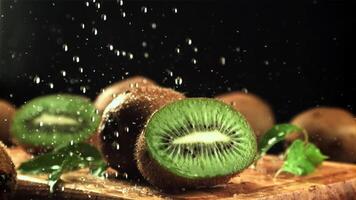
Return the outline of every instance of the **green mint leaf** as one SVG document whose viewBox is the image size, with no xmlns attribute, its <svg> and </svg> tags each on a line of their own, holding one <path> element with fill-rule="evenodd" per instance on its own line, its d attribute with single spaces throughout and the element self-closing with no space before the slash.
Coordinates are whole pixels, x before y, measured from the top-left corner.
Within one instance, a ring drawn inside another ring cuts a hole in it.
<svg viewBox="0 0 356 200">
<path fill-rule="evenodd" d="M 103 160 L 99 151 L 94 147 L 88 144 L 84 143 L 79 143 L 75 144 L 71 144 L 57 149 L 51 152 L 34 158 L 20 165 L 19 170 L 21 173 L 28 174 L 49 173 L 49 178 L 48 182 L 52 191 L 60 177 L 63 173 L 74 170 L 88 167 L 93 175 L 102 176 L 107 167 L 106 163 Z"/>
<path fill-rule="evenodd" d="M 323 155 L 320 151 L 315 145 L 310 143 L 306 143 L 299 139 L 296 139 L 289 147 L 286 152 L 285 156 L 285 160 L 281 169 L 279 170 L 282 171 L 292 173 L 292 174 L 300 176 L 309 174 L 314 171 L 316 167 L 322 163 L 326 158 L 327 160 L 327 156 Z"/>
<path fill-rule="evenodd" d="M 279 142 L 285 139 L 285 135 L 286 136 L 291 133 L 303 131 L 302 130 L 300 127 L 290 124 L 279 124 L 274 126 L 263 136 L 258 145 L 259 154 L 258 157 L 259 158 L 265 154 L 266 154 L 269 149 L 274 145 Z"/>
</svg>

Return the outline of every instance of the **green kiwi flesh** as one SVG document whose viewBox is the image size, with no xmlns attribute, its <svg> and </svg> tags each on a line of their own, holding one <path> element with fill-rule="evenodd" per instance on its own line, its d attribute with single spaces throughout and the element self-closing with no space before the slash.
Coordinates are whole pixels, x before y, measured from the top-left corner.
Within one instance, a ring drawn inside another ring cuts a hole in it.
<svg viewBox="0 0 356 200">
<path fill-rule="evenodd" d="M 17 142 L 25 147 L 50 149 L 73 142 L 79 142 L 88 139 L 94 132 L 96 130 L 99 123 L 99 117 L 96 110 L 87 98 L 79 96 L 60 94 L 58 95 L 52 95 L 36 98 L 27 103 L 20 108 L 15 115 L 11 131 L 16 141 Z"/>
<path fill-rule="evenodd" d="M 16 183 L 16 172 L 15 167 L 11 159 L 8 154 L 7 154 L 5 145 L 0 142 L 0 199 L 7 199 L 14 190 Z"/>
<path fill-rule="evenodd" d="M 141 176 L 134 160 L 134 149 L 137 138 L 142 131 L 150 116 L 157 110 L 168 103 L 174 101 L 184 98 L 184 95 L 171 89 L 158 87 L 159 86 L 143 86 L 118 95 L 106 108 L 103 114 L 99 129 L 99 144 L 101 151 L 108 163 L 110 167 L 120 172 L 120 174 L 124 175 L 128 178 L 141 178 Z"/>
<path fill-rule="evenodd" d="M 211 186 L 227 182 L 230 177 L 248 167 L 254 160 L 257 150 L 256 140 L 253 131 L 243 116 L 231 106 L 216 100 L 204 98 L 191 98 L 174 102 L 169 104 L 158 111 L 151 117 L 139 139 L 137 144 L 136 157 L 139 170 L 148 181 L 161 188 L 174 188 L 181 187 L 188 188 L 192 187 Z"/>
</svg>

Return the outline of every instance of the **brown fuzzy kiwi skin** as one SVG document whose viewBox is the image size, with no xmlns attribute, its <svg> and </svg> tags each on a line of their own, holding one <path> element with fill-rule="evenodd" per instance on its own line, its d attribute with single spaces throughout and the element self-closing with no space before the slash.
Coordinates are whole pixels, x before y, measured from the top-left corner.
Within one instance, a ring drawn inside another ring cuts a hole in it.
<svg viewBox="0 0 356 200">
<path fill-rule="evenodd" d="M 320 148 L 321 152 L 329 156 L 330 160 L 355 163 L 356 161 L 356 122 L 353 115 L 349 112 L 340 108 L 328 107 L 320 107 L 307 110 L 295 116 L 291 121 L 291 123 L 304 128 L 308 132 L 309 140 Z M 302 138 L 302 134 L 294 133 L 296 134 L 289 135 L 286 139 L 286 143 L 289 144 L 294 140 L 298 138 Z"/>
<path fill-rule="evenodd" d="M 218 99 L 226 103 L 231 105 L 242 114 L 243 114 L 251 126 L 255 133 L 258 141 L 260 140 L 263 135 L 271 128 L 272 128 L 275 123 L 275 119 L 274 114 L 270 105 L 262 99 L 256 95 L 250 93 L 238 92 L 231 92 L 229 93 L 223 94 L 216 97 Z"/>
<path fill-rule="evenodd" d="M 0 141 L 0 176 L 3 175 L 9 176 L 8 177 L 9 181 L 6 184 L 6 186 L 1 185 L 4 183 L 0 183 L 0 199 L 4 199 L 5 200 L 10 198 L 10 197 L 13 193 L 15 189 L 16 183 L 16 172 L 15 167 L 10 157 L 6 151 L 6 146 L 2 143 Z"/>
<path fill-rule="evenodd" d="M 110 85 L 103 89 L 103 90 L 96 99 L 94 103 L 94 105 L 98 110 L 101 113 L 105 110 L 106 106 L 118 95 L 124 92 L 132 90 L 139 87 L 153 85 L 157 85 L 154 81 L 149 79 L 142 76 L 134 76 L 129 78 L 122 80 Z"/>
<path fill-rule="evenodd" d="M 202 179 L 186 179 L 178 176 L 168 171 L 153 159 L 151 158 L 150 154 L 147 149 L 147 145 L 145 140 L 144 131 L 139 137 L 137 143 L 136 142 L 135 158 L 138 168 L 142 175 L 148 182 L 157 187 L 165 191 L 165 192 L 176 193 L 186 189 L 203 188 L 210 187 L 214 186 L 228 183 L 230 179 L 240 172 L 224 176 Z"/>
<path fill-rule="evenodd" d="M 134 149 L 137 138 L 142 131 L 149 118 L 154 112 L 162 107 L 166 104 L 184 98 L 184 95 L 171 89 L 163 88 L 156 86 L 145 86 L 119 95 L 114 101 L 121 98 L 121 102 L 113 106 L 114 102 L 112 103 L 105 109 L 99 129 L 99 139 L 101 151 L 109 166 L 116 170 L 122 174 L 126 173 L 129 178 L 140 178 L 141 176 L 134 160 Z M 119 149 L 117 149 L 116 144 L 119 144 Z M 115 135 L 116 131 L 119 136 Z"/>
<path fill-rule="evenodd" d="M 7 145 L 11 145 L 13 144 L 11 140 L 10 127 L 16 110 L 15 107 L 6 101 L 0 99 L 0 141 Z"/>
</svg>

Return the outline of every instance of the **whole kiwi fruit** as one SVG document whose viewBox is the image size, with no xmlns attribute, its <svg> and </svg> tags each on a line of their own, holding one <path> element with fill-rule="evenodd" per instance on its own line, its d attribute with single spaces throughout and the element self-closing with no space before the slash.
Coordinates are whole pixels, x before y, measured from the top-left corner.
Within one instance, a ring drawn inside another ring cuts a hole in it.
<svg viewBox="0 0 356 200">
<path fill-rule="evenodd" d="M 16 184 L 16 172 L 15 167 L 10 157 L 6 151 L 6 148 L 4 144 L 0 142 L 0 199 L 4 200 L 9 199 L 11 195 L 14 191 Z"/>
<path fill-rule="evenodd" d="M 259 97 L 251 93 L 239 92 L 231 92 L 229 93 L 223 94 L 216 97 L 217 99 L 221 100 L 226 103 L 231 105 L 243 115 L 244 115 L 247 120 L 253 129 L 258 141 L 259 141 L 262 136 L 271 128 L 272 128 L 275 123 L 275 119 L 274 114 L 269 104 Z"/>
<path fill-rule="evenodd" d="M 142 76 L 134 76 L 117 82 L 110 85 L 103 89 L 101 93 L 99 94 L 94 103 L 95 107 L 98 109 L 100 113 L 102 113 L 107 105 L 118 95 L 126 91 L 132 90 L 139 87 L 144 86 L 152 85 L 156 85 L 157 84 L 153 81 L 149 79 Z"/>
<path fill-rule="evenodd" d="M 184 98 L 184 95 L 171 89 L 158 87 L 159 86 L 143 86 L 138 88 L 125 92 L 117 96 L 106 108 L 103 114 L 99 129 L 100 148 L 104 157 L 107 161 L 110 167 L 111 167 L 129 178 L 140 178 L 141 176 L 134 160 L 134 149 L 137 138 L 143 129 L 150 116 L 157 110 L 166 104 L 173 101 Z"/>
<path fill-rule="evenodd" d="M 313 108 L 305 111 L 295 116 L 290 122 L 305 129 L 309 136 L 309 140 L 317 146 L 318 146 L 323 153 L 329 156 L 330 160 L 345 162 L 356 162 L 356 123 L 352 114 L 344 109 L 332 107 L 321 107 L 317 108 Z M 287 137 L 286 142 L 290 143 L 295 139 L 303 137 L 302 134 L 295 133 Z"/>
<path fill-rule="evenodd" d="M 10 127 L 12 123 L 13 117 L 15 113 L 15 107 L 6 101 L 0 99 L 0 141 L 7 145 L 11 145 L 12 144 L 10 132 Z"/>
<path fill-rule="evenodd" d="M 100 118 L 96 110 L 90 101 L 90 100 L 85 97 L 66 94 L 54 94 L 33 99 L 25 104 L 16 112 L 11 130 L 12 135 L 16 143 L 17 143 L 24 147 L 28 152 L 36 154 L 49 151 L 62 145 L 84 141 L 88 139 L 96 130 L 100 122 Z"/>
<path fill-rule="evenodd" d="M 168 191 L 178 191 L 182 189 L 206 187 L 227 183 L 233 176 L 248 167 L 254 160 L 256 153 L 257 146 L 255 136 L 250 126 L 243 116 L 231 106 L 217 100 L 204 98 L 188 98 L 168 104 L 158 111 L 153 114 L 139 138 L 136 145 L 135 158 L 140 171 L 147 181 L 161 189 Z"/>
</svg>

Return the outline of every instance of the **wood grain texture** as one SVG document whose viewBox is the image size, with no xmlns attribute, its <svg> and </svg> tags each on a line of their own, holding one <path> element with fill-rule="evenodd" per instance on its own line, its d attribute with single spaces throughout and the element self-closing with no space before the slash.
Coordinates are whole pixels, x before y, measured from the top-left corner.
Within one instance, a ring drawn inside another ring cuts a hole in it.
<svg viewBox="0 0 356 200">
<path fill-rule="evenodd" d="M 274 173 L 278 170 L 282 163 L 280 159 L 274 156 L 266 156 L 258 162 L 256 169 L 249 168 L 238 176 L 234 177 L 228 184 L 212 188 L 188 191 L 185 191 L 178 194 L 169 194 L 161 192 L 145 183 L 136 183 L 114 178 L 114 172 L 109 172 L 109 179 L 102 179 L 91 176 L 85 169 L 63 175 L 61 181 L 54 194 L 49 194 L 49 188 L 46 184 L 46 176 L 31 176 L 19 174 L 17 190 L 14 199 L 47 199 L 52 196 L 53 199 L 94 199 L 98 200 L 105 199 L 111 200 L 122 199 L 178 199 L 191 200 L 200 199 L 204 200 L 217 199 L 235 199 L 250 200 L 254 199 L 265 200 L 295 200 L 304 199 L 327 200 L 356 200 L 356 165 L 345 164 L 332 162 L 324 162 L 315 172 L 308 176 L 300 177 L 282 173 L 279 177 L 274 178 Z M 25 152 L 19 149 L 10 149 L 9 152 L 16 166 L 30 158 Z"/>
</svg>

